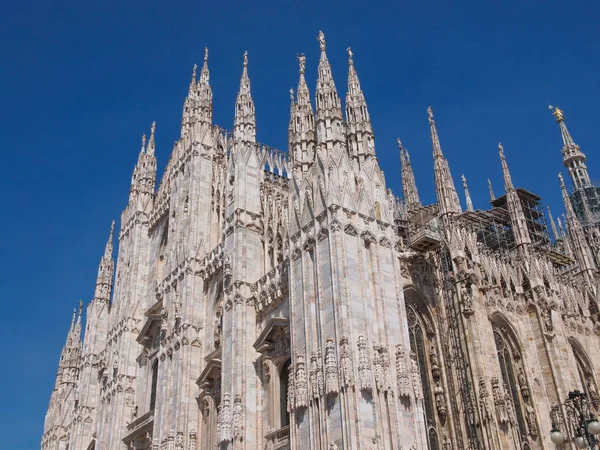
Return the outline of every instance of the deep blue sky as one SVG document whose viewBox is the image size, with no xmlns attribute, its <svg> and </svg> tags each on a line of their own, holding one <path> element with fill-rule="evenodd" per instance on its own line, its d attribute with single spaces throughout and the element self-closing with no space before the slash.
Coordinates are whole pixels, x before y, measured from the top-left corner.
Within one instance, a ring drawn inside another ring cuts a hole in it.
<svg viewBox="0 0 600 450">
<path fill-rule="evenodd" d="M 426 110 L 432 104 L 443 147 L 458 188 L 461 172 L 467 176 L 475 207 L 487 207 L 487 178 L 491 176 L 497 195 L 503 188 L 496 144 L 502 140 L 515 183 L 541 195 L 557 214 L 563 210 L 556 175 L 561 168 L 560 133 L 547 108 L 549 103 L 559 105 L 565 112 L 571 132 L 588 156 L 592 178 L 600 177 L 600 161 L 594 136 L 600 118 L 599 7 L 592 2 L 536 1 L 472 1 L 453 8 L 446 2 L 360 2 L 351 0 L 343 2 L 221 2 L 8 2 L 0 16 L 0 142 L 2 164 L 0 220 L 0 296 L 3 312 L 0 318 L 0 339 L 6 349 L 0 369 L 0 434 L 8 450 L 39 449 L 44 417 L 73 308 L 81 297 L 86 303 L 92 298 L 97 268 L 112 218 L 117 219 L 126 203 L 131 173 L 139 151 L 141 134 L 156 120 L 159 175 L 176 139 L 193 63 L 201 63 L 204 45 L 209 47 L 215 123 L 230 129 L 244 50 L 249 50 L 249 68 L 257 114 L 258 140 L 287 150 L 288 90 L 298 82 L 296 53 L 306 52 L 308 81 L 313 95 L 317 69 L 319 28 L 326 34 L 328 54 L 341 98 L 345 98 L 347 67 L 346 48 L 351 45 L 376 134 L 376 149 L 391 188 L 400 196 L 399 163 L 395 141 L 398 135 L 410 151 L 422 200 L 428 204 L 434 201 L 431 147 Z"/>
</svg>

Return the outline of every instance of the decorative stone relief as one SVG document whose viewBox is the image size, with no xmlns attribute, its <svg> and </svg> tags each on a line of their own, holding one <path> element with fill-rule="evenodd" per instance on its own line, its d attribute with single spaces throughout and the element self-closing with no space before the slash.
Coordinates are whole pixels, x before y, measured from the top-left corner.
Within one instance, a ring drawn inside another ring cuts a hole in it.
<svg viewBox="0 0 600 450">
<path fill-rule="evenodd" d="M 233 420 L 233 437 L 234 441 L 241 441 L 243 437 L 243 424 L 244 420 L 243 411 L 242 398 L 240 394 L 236 394 L 234 401 L 232 418 Z"/>
<path fill-rule="evenodd" d="M 446 417 L 447 413 L 447 409 L 446 402 L 443 389 L 440 382 L 436 380 L 434 390 L 434 394 L 436 402 L 436 406 L 438 414 L 441 420 L 444 421 Z"/>
<path fill-rule="evenodd" d="M 295 405 L 296 409 L 300 408 L 304 408 L 308 407 L 308 389 L 305 364 L 303 355 L 299 354 L 296 357 L 296 364 L 295 387 L 296 385 L 295 394 L 295 398 L 296 402 Z"/>
<path fill-rule="evenodd" d="M 398 394 L 400 397 L 409 398 L 411 397 L 411 384 L 408 372 L 406 366 L 405 352 L 403 345 L 399 343 L 400 344 L 396 344 L 396 370 L 397 382 Z"/>
<path fill-rule="evenodd" d="M 358 366 L 359 386 L 361 390 L 372 390 L 372 377 L 371 366 L 368 354 L 366 339 L 363 335 L 359 335 L 357 344 L 358 348 Z"/>
<path fill-rule="evenodd" d="M 352 360 L 350 352 L 350 348 L 349 341 L 347 337 L 342 337 L 340 340 L 340 370 L 341 382 L 344 387 L 353 386 L 354 384 L 354 377 Z"/>
<path fill-rule="evenodd" d="M 420 374 L 416 359 L 416 354 L 413 352 L 410 353 L 411 369 L 412 378 L 414 394 L 416 400 L 419 401 L 423 399 L 423 388 Z"/>
<path fill-rule="evenodd" d="M 481 419 L 484 424 L 488 423 L 491 419 L 492 415 L 489 402 L 489 394 L 485 380 L 482 376 L 479 380 L 479 402 Z"/>
<path fill-rule="evenodd" d="M 497 420 L 499 424 L 508 424 L 510 420 L 505 398 L 504 390 L 499 381 L 496 377 L 491 378 L 492 391 Z"/>
<path fill-rule="evenodd" d="M 328 338 L 326 342 L 325 365 L 325 371 L 326 393 L 328 395 L 336 395 L 339 391 L 338 367 L 335 353 L 335 345 L 333 339 Z"/>
<path fill-rule="evenodd" d="M 232 439 L 232 423 L 230 398 L 230 394 L 224 392 L 222 402 L 219 409 L 218 418 L 218 443 L 226 442 L 230 442 Z"/>
</svg>

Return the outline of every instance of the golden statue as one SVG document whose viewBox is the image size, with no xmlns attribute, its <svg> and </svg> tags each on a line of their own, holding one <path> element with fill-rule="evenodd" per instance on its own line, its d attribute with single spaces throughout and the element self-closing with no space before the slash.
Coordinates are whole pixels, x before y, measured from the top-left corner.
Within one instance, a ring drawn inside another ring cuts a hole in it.
<svg viewBox="0 0 600 450">
<path fill-rule="evenodd" d="M 564 120 L 564 116 L 563 111 L 558 108 L 551 105 L 549 105 L 549 109 L 551 110 L 557 121 L 559 121 L 559 122 Z"/>
</svg>

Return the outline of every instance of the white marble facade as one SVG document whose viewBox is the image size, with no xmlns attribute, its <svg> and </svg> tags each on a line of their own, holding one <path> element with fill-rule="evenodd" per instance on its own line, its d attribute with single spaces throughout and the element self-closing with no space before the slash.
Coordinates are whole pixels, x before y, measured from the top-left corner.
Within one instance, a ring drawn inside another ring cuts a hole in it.
<svg viewBox="0 0 600 450">
<path fill-rule="evenodd" d="M 232 133 L 213 125 L 207 51 L 198 78 L 195 68 L 184 107 L 180 139 L 176 142 L 164 173 L 156 189 L 155 125 L 143 143 L 131 182 L 129 201 L 121 217 L 116 265 L 113 259 L 113 226 L 100 264 L 95 294 L 86 309 L 84 339 L 81 343 L 82 307 L 75 313 L 61 357 L 42 436 L 42 450 L 354 449 L 552 449 L 550 408 L 577 387 L 597 399 L 600 332 L 597 301 L 597 222 L 580 223 L 561 180 L 567 214 L 566 223 L 550 219 L 547 231 L 540 223 L 535 195 L 513 186 L 503 147 L 499 146 L 506 193 L 493 199 L 489 211 L 474 211 L 463 176 L 467 209 L 462 210 L 429 108 L 437 204 L 421 205 L 408 153 L 399 140 L 404 198 L 394 197 L 378 164 L 370 118 L 350 51 L 347 95 L 343 111 L 327 58 L 325 38 L 321 32 L 315 109 L 305 80 L 306 58 L 299 56 L 300 76 L 296 94 L 292 90 L 288 153 L 256 143 L 256 122 L 245 53 Z M 568 133 L 561 110 L 553 110 L 562 133 L 565 164 L 580 186 L 589 183 L 584 157 Z"/>
</svg>

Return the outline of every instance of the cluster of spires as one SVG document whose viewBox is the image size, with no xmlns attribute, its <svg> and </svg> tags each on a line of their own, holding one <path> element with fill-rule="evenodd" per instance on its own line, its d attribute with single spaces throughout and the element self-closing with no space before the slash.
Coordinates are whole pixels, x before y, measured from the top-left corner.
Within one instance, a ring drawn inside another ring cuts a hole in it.
<svg viewBox="0 0 600 450">
<path fill-rule="evenodd" d="M 353 51 L 348 47 L 348 88 L 346 98 L 346 121 L 343 120 L 341 104 L 326 53 L 326 43 L 324 35 L 320 30 L 318 38 L 321 53 L 319 61 L 316 94 L 316 117 L 313 111 L 309 90 L 305 79 L 306 59 L 303 53 L 297 57 L 299 62 L 299 80 L 295 98 L 293 89 L 290 89 L 291 104 L 289 133 L 290 137 L 290 159 L 298 166 L 312 164 L 315 154 L 315 146 L 344 139 L 348 134 L 354 136 L 355 149 L 349 149 L 350 155 L 360 160 L 375 156 L 372 128 L 365 98 L 354 66 Z M 192 78 L 184 106 L 182 125 L 182 139 L 192 131 L 194 124 L 212 124 L 212 93 L 208 63 L 208 48 L 205 48 L 204 60 L 199 79 L 197 76 L 197 65 L 193 66 Z M 433 149 L 436 192 L 441 215 L 458 214 L 462 211 L 447 160 L 443 154 L 431 107 L 427 109 Z M 255 109 L 250 90 L 250 82 L 248 74 L 248 53 L 244 52 L 240 88 L 236 100 L 234 124 L 234 138 L 238 141 L 256 143 L 256 126 Z M 154 195 L 156 163 L 155 156 L 155 122 L 152 123 L 149 141 L 142 135 L 142 146 L 132 179 L 132 198 L 140 193 Z M 581 170 L 576 174 L 570 172 L 576 188 L 591 186 L 585 163 L 585 156 L 572 138 L 566 126 L 563 113 L 560 109 L 550 106 L 559 125 L 563 142 L 563 161 L 565 166 L 571 168 L 574 160 Z M 524 215 L 511 179 L 502 144 L 498 144 L 509 210 L 518 245 L 526 247 L 531 242 L 528 234 Z M 415 210 L 422 206 L 417 189 L 408 151 L 397 138 L 402 169 L 402 187 L 407 211 Z M 571 205 L 562 176 L 558 174 L 567 215 L 557 219 L 558 228 L 548 207 L 551 229 L 555 240 L 562 240 L 568 245 L 563 223 L 576 238 L 583 232 Z M 113 221 L 103 257 L 100 264 L 95 298 L 110 301 L 110 291 L 100 289 L 103 284 L 111 284 L 114 265 L 112 258 L 114 225 Z M 81 333 L 81 302 L 79 316 L 73 322 L 69 332 L 69 339 Z M 466 211 L 474 211 L 465 176 L 460 175 L 466 198 Z M 490 201 L 494 201 L 495 197 L 490 179 L 488 179 Z M 320 123 L 324 123 L 323 135 L 319 136 L 315 131 Z M 334 130 L 331 124 L 339 124 L 343 131 Z"/>
</svg>

